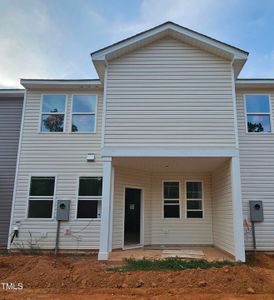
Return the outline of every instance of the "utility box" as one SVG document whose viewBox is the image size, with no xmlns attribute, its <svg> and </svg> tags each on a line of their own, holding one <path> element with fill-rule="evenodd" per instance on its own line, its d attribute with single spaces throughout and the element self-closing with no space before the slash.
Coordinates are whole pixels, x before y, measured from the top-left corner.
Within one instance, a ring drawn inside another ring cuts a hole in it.
<svg viewBox="0 0 274 300">
<path fill-rule="evenodd" d="M 67 221 L 69 220 L 70 206 L 70 200 L 58 200 L 57 203 L 57 207 L 56 220 L 59 221 Z"/>
<path fill-rule="evenodd" d="M 263 209 L 263 202 L 261 201 L 249 201 L 250 211 L 250 221 L 253 222 L 262 222 L 264 220 Z"/>
</svg>

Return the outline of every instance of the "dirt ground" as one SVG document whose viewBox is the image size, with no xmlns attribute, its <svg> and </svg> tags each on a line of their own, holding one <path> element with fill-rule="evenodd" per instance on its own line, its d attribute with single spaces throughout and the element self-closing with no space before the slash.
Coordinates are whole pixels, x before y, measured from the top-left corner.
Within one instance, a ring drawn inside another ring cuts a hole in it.
<svg viewBox="0 0 274 300">
<path fill-rule="evenodd" d="M 205 300 L 225 299 L 229 300 L 236 299 L 274 299 L 274 256 L 266 253 L 258 253 L 255 260 L 251 263 L 239 266 L 227 266 L 220 269 L 212 268 L 207 270 L 161 271 L 110 272 L 105 270 L 110 266 L 118 263 L 110 262 L 106 263 L 98 262 L 96 256 L 77 256 L 61 255 L 56 257 L 48 255 L 0 255 L 0 299 L 18 299 L 22 300 L 45 299 L 59 300 L 114 299 L 152 299 L 156 300 L 169 299 L 201 299 Z M 16 288 L 20 282 L 25 287 L 20 290 L 11 289 L 9 290 L 3 289 L 3 283 L 14 283 Z"/>
</svg>

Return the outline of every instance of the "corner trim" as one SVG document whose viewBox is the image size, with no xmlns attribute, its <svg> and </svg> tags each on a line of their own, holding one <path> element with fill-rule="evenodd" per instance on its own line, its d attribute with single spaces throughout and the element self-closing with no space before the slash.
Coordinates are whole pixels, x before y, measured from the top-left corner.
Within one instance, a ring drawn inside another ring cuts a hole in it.
<svg viewBox="0 0 274 300">
<path fill-rule="evenodd" d="M 243 218 L 242 206 L 241 187 L 241 183 L 240 166 L 239 157 L 233 157 L 231 160 L 231 173 L 232 195 L 232 199 L 233 221 L 234 244 L 234 253 L 236 261 L 246 262 L 245 251 L 244 239 Z"/>
<path fill-rule="evenodd" d="M 231 76 L 232 92 L 233 108 L 234 118 L 235 136 L 236 148 L 239 149 L 239 144 L 238 127 L 237 110 L 236 96 L 236 92 L 235 79 L 234 80 L 235 76 L 234 71 L 232 63 L 231 66 Z"/>
<path fill-rule="evenodd" d="M 98 260 L 105 261 L 103 260 L 108 260 L 109 254 L 109 252 L 101 252 L 101 250 L 98 254 Z"/>
</svg>

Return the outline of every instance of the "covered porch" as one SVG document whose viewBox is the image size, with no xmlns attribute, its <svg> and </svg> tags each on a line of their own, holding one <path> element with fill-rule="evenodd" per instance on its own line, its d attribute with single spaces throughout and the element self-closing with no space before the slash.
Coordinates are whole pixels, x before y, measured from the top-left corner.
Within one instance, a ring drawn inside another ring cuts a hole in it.
<svg viewBox="0 0 274 300">
<path fill-rule="evenodd" d="M 211 156 L 203 157 L 199 156 L 187 157 L 143 157 L 113 157 L 105 163 L 104 176 L 101 233 L 99 259 L 111 259 L 133 254 L 138 256 L 143 255 L 142 251 L 146 251 L 146 258 L 153 249 L 153 255 L 166 255 L 160 251 L 167 249 L 187 251 L 207 249 L 216 254 L 216 259 L 231 257 L 245 262 L 239 168 L 238 156 Z M 109 185 L 105 177 L 108 173 Z"/>
</svg>

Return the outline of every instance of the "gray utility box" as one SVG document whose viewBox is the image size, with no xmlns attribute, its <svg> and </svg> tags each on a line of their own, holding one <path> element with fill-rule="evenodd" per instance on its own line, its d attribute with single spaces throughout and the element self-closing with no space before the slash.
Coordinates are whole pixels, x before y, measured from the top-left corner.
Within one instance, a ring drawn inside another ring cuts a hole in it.
<svg viewBox="0 0 274 300">
<path fill-rule="evenodd" d="M 70 206 L 70 200 L 58 200 L 57 203 L 57 207 L 56 220 L 59 221 L 67 221 L 69 220 Z"/>
<path fill-rule="evenodd" d="M 253 222 L 262 222 L 264 220 L 263 209 L 263 202 L 261 201 L 249 201 L 250 211 L 250 221 Z"/>
</svg>

